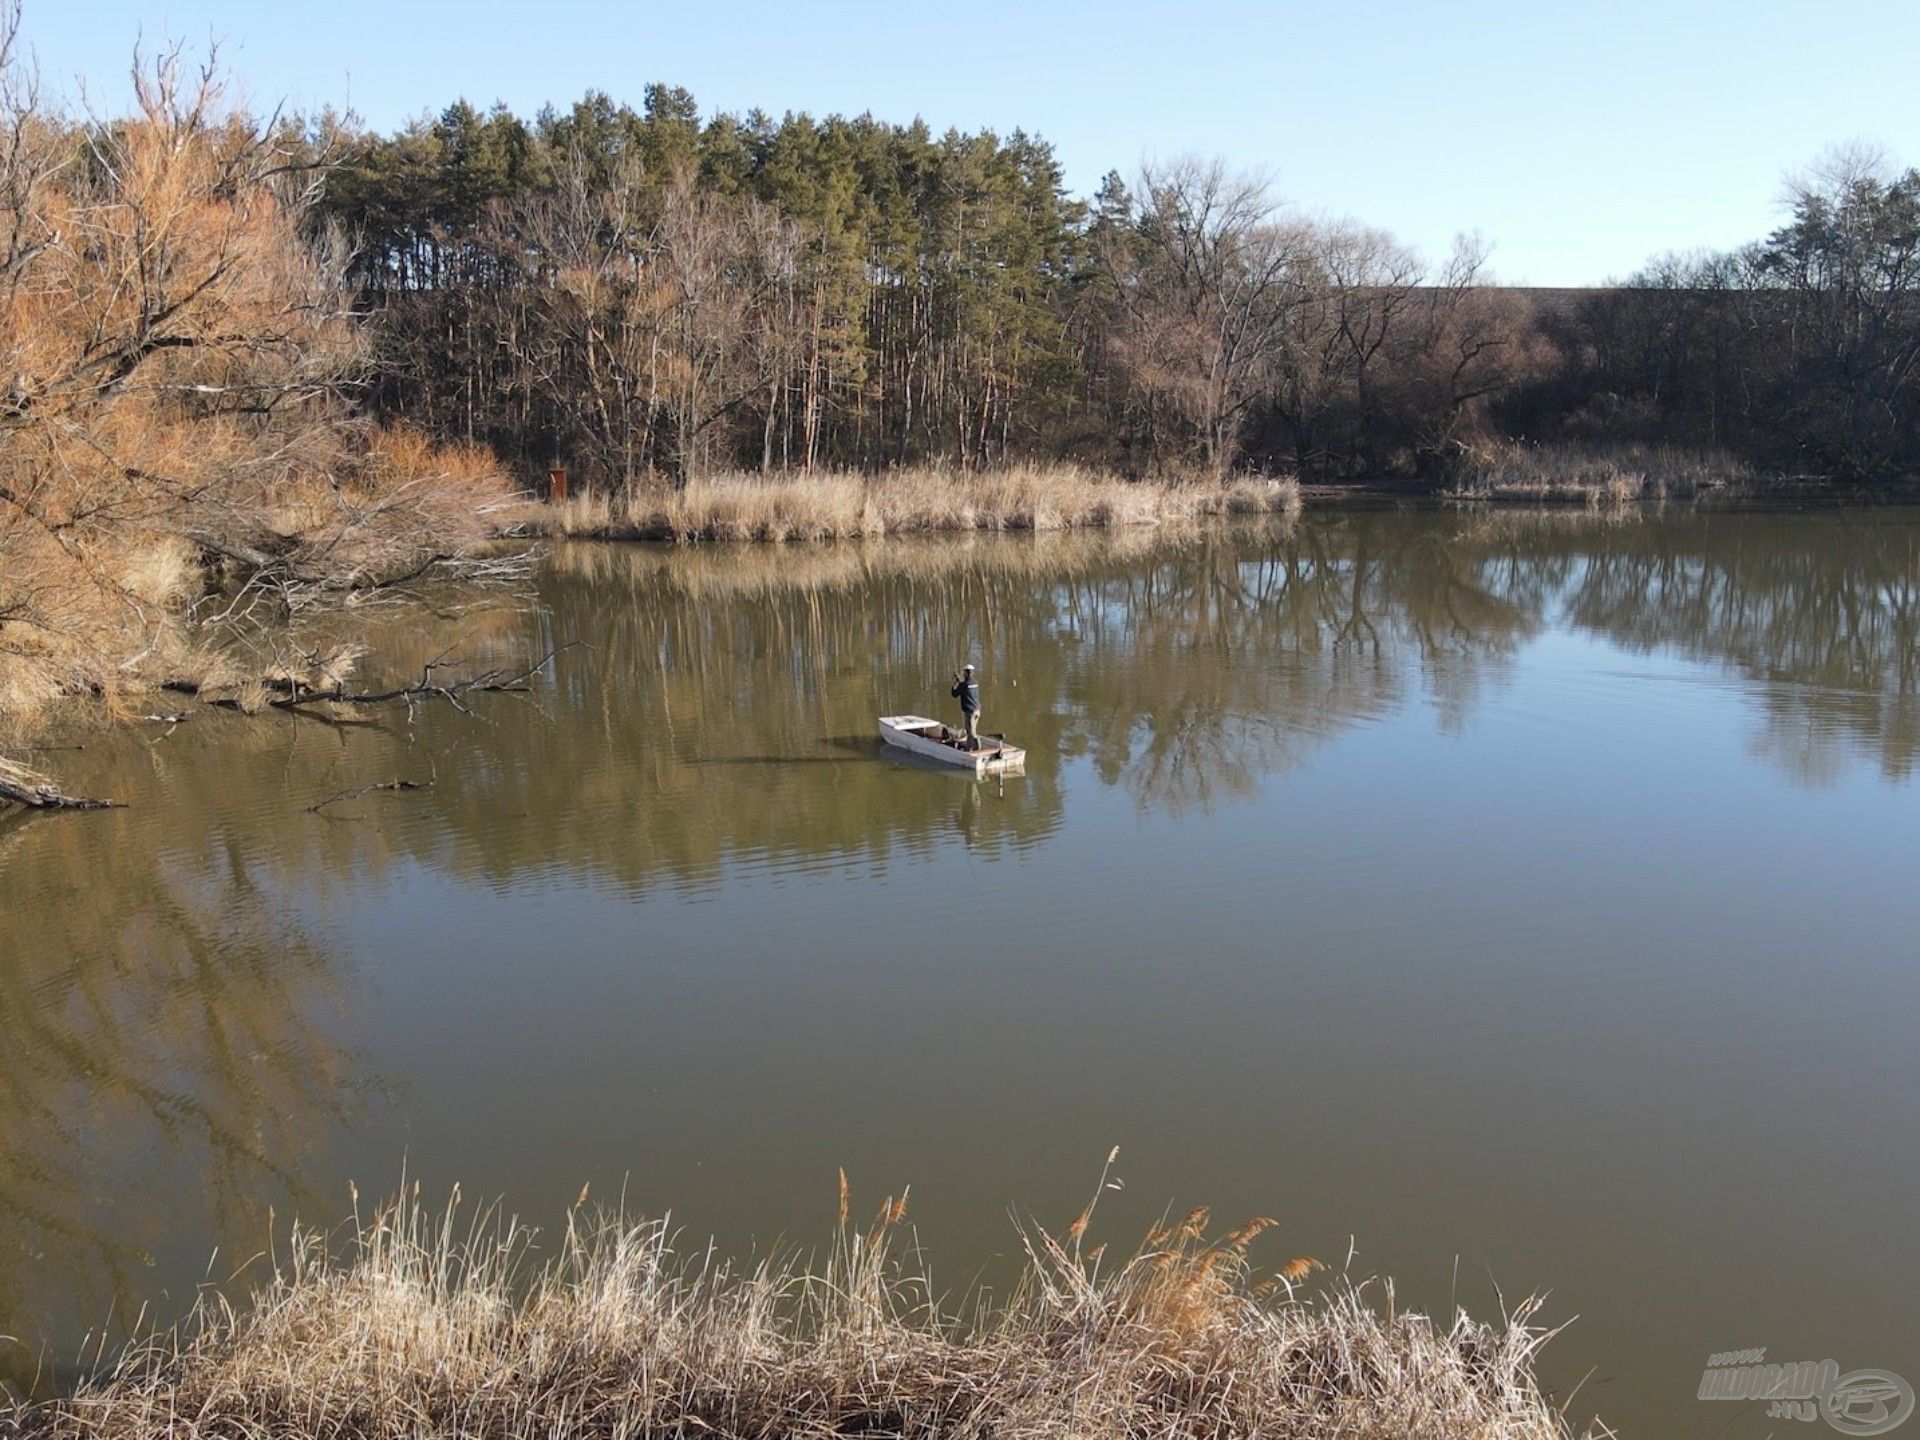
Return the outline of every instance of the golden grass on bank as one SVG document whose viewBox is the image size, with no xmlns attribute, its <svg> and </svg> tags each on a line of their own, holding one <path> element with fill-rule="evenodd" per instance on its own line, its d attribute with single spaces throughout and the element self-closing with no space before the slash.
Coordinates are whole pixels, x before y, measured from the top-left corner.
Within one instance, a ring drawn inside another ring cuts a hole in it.
<svg viewBox="0 0 1920 1440">
<path fill-rule="evenodd" d="M 300 1234 L 269 1285 L 239 1307 L 204 1303 L 189 1333 L 129 1350 L 110 1371 L 67 1397 L 15 1412 L 24 1434 L 69 1440 L 278 1436 L 354 1440 L 439 1435 L 1067 1437 L 1182 1436 L 1378 1440 L 1560 1440 L 1568 1424 L 1541 1395 L 1532 1368 L 1542 1336 L 1530 1306 L 1491 1326 L 1460 1317 L 1443 1326 L 1341 1280 L 1309 1295 L 1313 1262 L 1301 1256 L 1264 1275 L 1251 1256 L 1266 1219 L 1211 1239 L 1204 1209 L 1152 1232 L 1129 1258 L 1086 1244 L 1092 1206 L 1059 1235 L 1025 1225 L 1026 1275 L 1006 1302 L 958 1313 L 941 1306 L 904 1240 L 906 1196 L 888 1199 L 871 1225 L 853 1224 L 843 1179 L 840 1226 L 823 1256 L 731 1265 L 703 1247 L 683 1257 L 664 1224 L 574 1211 L 551 1261 L 534 1268 L 527 1234 L 496 1218 L 426 1213 L 413 1195 L 374 1214 L 336 1258 L 320 1236 Z"/>
<path fill-rule="evenodd" d="M 563 505 L 538 510 L 529 523 L 543 533 L 580 537 L 666 540 L 678 542 L 819 540 L 944 531 L 1048 530 L 1161 523 L 1210 515 L 1292 513 L 1300 506 L 1299 488 L 1290 478 L 1241 477 L 1230 481 L 1135 481 L 1064 464 L 1017 466 L 983 472 L 926 467 L 875 475 L 840 472 L 777 475 L 725 474 L 695 481 L 680 490 L 645 490 L 627 499 L 601 494 L 575 496 Z"/>
<path fill-rule="evenodd" d="M 1514 442 L 1491 445 L 1473 459 L 1464 475 L 1444 492 L 1448 498 L 1463 500 L 1515 500 L 1539 503 L 1579 503 L 1595 508 L 1670 498 L 1689 498 L 1751 482 L 1751 467 L 1726 453 L 1713 449 L 1641 444 L 1530 444 Z"/>
<path fill-rule="evenodd" d="M 655 579 L 688 596 L 709 600 L 844 590 L 885 578 L 907 576 L 929 584 L 951 583 L 960 574 L 1071 579 L 1098 568 L 1170 557 L 1207 542 L 1208 532 L 1200 525 L 1145 525 L 1120 528 L 1087 528 L 1041 532 L 930 532 L 872 542 L 853 540 L 739 548 L 727 546 L 631 546 L 585 541 L 553 544 L 545 553 L 544 564 L 553 573 L 624 585 Z M 1244 531 L 1274 537 L 1285 534 L 1295 521 L 1289 514 L 1247 522 Z"/>
</svg>

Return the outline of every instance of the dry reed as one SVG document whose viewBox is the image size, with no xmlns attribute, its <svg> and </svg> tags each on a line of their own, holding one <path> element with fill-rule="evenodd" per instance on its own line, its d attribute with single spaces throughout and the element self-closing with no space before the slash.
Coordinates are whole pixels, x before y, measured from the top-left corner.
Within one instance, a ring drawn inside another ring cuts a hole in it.
<svg viewBox="0 0 1920 1440">
<path fill-rule="evenodd" d="M 1746 464 L 1721 451 L 1668 445 L 1630 444 L 1594 445 L 1572 444 L 1535 445 L 1515 442 L 1492 446 L 1473 457 L 1464 474 L 1443 493 L 1454 500 L 1513 500 L 1543 504 L 1574 503 L 1599 508 L 1672 498 L 1691 498 L 1744 485 L 1754 478 Z"/>
<path fill-rule="evenodd" d="M 1052 530 L 1083 527 L 1152 524 L 1212 515 L 1293 513 L 1301 506 L 1298 485 L 1289 478 L 1243 477 L 1232 480 L 1131 481 L 1068 464 L 1018 466 L 979 472 L 927 467 L 875 475 L 841 472 L 781 475 L 728 474 L 697 480 L 678 490 L 650 488 L 625 496 L 583 495 L 533 514 L 529 527 L 545 533 L 578 537 L 667 540 L 676 542 L 825 540 L 940 531 Z"/>
<path fill-rule="evenodd" d="M 1529 1304 L 1498 1323 L 1436 1322 L 1394 1306 L 1392 1292 L 1334 1280 L 1311 1293 L 1302 1287 L 1318 1263 L 1299 1256 L 1260 1280 L 1249 1254 L 1267 1219 L 1210 1240 L 1204 1210 L 1154 1232 L 1131 1258 L 1114 1262 L 1085 1244 L 1092 1206 L 1060 1235 L 1024 1224 L 1025 1277 L 1002 1304 L 979 1299 L 963 1316 L 940 1305 L 903 1235 L 907 1196 L 890 1197 L 863 1229 L 842 1176 L 839 1228 L 823 1256 L 731 1266 L 704 1247 L 683 1260 L 666 1225 L 573 1209 L 553 1258 L 536 1268 L 527 1233 L 493 1214 L 465 1221 L 457 1200 L 441 1213 L 423 1209 L 416 1190 L 353 1228 L 344 1254 L 303 1232 L 250 1301 L 204 1302 L 185 1331 L 136 1347 L 69 1396 L 15 1410 L 13 1425 L 46 1440 L 132 1440 L 274 1435 L 349 1440 L 430 1435 L 565 1436 L 1343 1437 L 1348 1440 L 1563 1440 L 1569 1423 L 1541 1394 L 1532 1367 L 1543 1336 Z"/>
</svg>

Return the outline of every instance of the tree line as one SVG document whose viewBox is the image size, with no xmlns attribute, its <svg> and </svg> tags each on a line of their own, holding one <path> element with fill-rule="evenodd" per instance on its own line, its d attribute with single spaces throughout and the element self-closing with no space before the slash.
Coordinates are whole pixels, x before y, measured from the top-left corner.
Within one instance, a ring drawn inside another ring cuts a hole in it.
<svg viewBox="0 0 1920 1440">
<path fill-rule="evenodd" d="M 1920 458 L 1920 170 L 1891 168 L 1873 151 L 1856 147 L 1834 152 L 1788 185 L 1786 222 L 1763 240 L 1729 252 L 1668 255 L 1568 309 L 1542 316 L 1538 327 L 1556 364 L 1517 388 L 1507 414 L 1517 428 L 1604 437 L 1616 435 L 1720 448 L 1770 469 L 1856 478 L 1915 473 Z"/>
<path fill-rule="evenodd" d="M 1769 470 L 1872 477 L 1920 464 L 1920 173 L 1843 155 L 1796 185 L 1781 229 L 1732 254 L 1672 256 L 1619 284 L 1585 292 L 1527 292 L 1490 284 L 1484 247 L 1469 240 L 1435 263 L 1375 228 L 1297 216 L 1261 181 L 1200 160 L 1150 165 L 1128 182 L 1113 173 L 1090 200 L 1071 196 L 1052 148 L 1039 138 L 800 114 L 702 115 L 686 90 L 653 84 L 637 110 L 597 93 L 530 119 L 461 103 L 390 134 L 347 134 L 313 217 L 315 236 L 346 237 L 349 281 L 378 334 L 374 410 L 492 447 L 524 476 L 561 464 L 592 485 L 618 491 L 712 472 L 1071 458 L 1130 472 L 1283 470 L 1318 479 L 1450 475 L 1502 441 L 1657 442 L 1709 448 Z"/>
</svg>

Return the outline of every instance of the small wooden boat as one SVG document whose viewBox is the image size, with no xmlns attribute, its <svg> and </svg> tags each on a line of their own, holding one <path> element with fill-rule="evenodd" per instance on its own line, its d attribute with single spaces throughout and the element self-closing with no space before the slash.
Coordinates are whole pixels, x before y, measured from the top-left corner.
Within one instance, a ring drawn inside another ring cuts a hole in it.
<svg viewBox="0 0 1920 1440">
<path fill-rule="evenodd" d="M 970 748 L 964 734 L 955 733 L 938 721 L 919 716 L 882 716 L 878 721 L 881 738 L 888 744 L 933 761 L 972 770 L 977 774 L 1024 769 L 1025 750 L 1005 744 L 1004 737 L 982 735 L 975 748 Z"/>
</svg>

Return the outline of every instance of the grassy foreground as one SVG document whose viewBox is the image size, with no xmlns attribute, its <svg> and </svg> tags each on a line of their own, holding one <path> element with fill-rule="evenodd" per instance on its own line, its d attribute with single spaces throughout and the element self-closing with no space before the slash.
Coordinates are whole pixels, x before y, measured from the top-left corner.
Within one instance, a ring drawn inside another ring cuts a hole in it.
<svg viewBox="0 0 1920 1440">
<path fill-rule="evenodd" d="M 355 1228 L 346 1254 L 331 1257 L 323 1237 L 299 1236 L 271 1282 L 239 1309 L 208 1303 L 186 1334 L 129 1351 L 111 1371 L 68 1397 L 15 1412 L 22 1434 L 80 1440 L 145 1437 L 631 1436 L 1313 1437 L 1317 1440 L 1558 1440 L 1570 1431 L 1536 1386 L 1532 1364 L 1544 1333 L 1529 1325 L 1531 1306 L 1495 1326 L 1459 1317 L 1444 1327 L 1341 1282 L 1306 1291 L 1315 1262 L 1299 1257 L 1261 1280 L 1248 1254 L 1269 1221 L 1256 1220 L 1214 1240 L 1204 1210 L 1150 1233 L 1133 1257 L 1116 1261 L 1084 1243 L 1092 1205 L 1059 1236 L 1025 1225 L 1025 1277 L 1006 1301 L 951 1313 L 907 1254 L 904 1194 L 863 1229 L 849 1222 L 843 1179 L 840 1226 L 823 1256 L 733 1268 L 704 1248 L 683 1259 L 664 1225 L 574 1211 L 553 1259 L 535 1270 L 524 1234 L 489 1215 L 467 1223 L 403 1199 Z"/>
<path fill-rule="evenodd" d="M 1214 515 L 1291 513 L 1300 509 L 1300 489 L 1293 480 L 1244 477 L 1227 480 L 1133 481 L 1068 464 L 1026 465 L 973 472 L 924 467 L 876 475 L 841 472 L 784 475 L 728 474 L 696 480 L 677 490 L 641 490 L 629 498 L 594 494 L 538 510 L 530 526 L 543 533 L 583 538 L 651 539 L 681 542 L 822 540 L 913 533 L 985 530 L 1038 530 L 1161 523 Z"/>
</svg>

